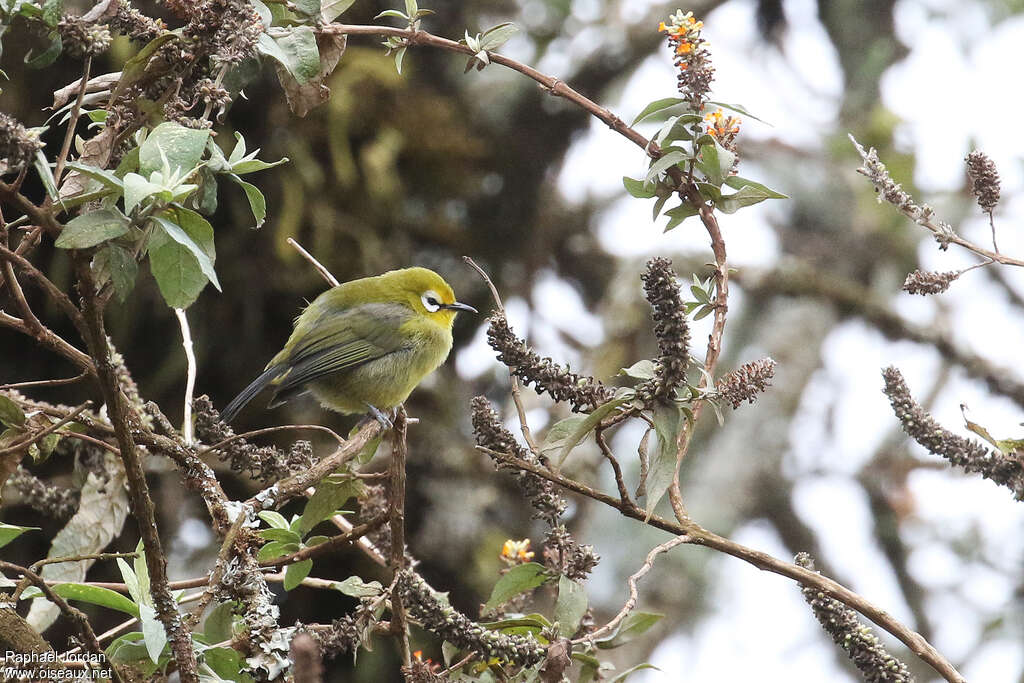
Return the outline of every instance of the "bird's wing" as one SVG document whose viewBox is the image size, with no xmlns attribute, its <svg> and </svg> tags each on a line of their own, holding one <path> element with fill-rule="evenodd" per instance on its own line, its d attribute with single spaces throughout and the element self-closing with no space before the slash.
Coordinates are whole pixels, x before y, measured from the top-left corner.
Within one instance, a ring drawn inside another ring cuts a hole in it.
<svg viewBox="0 0 1024 683">
<path fill-rule="evenodd" d="M 413 314 L 407 307 L 393 304 L 366 304 L 344 309 L 326 307 L 320 311 L 310 311 L 315 315 L 304 331 L 297 328 L 298 337 L 295 344 L 284 357 L 276 357 L 270 367 L 280 368 L 281 372 L 272 383 L 277 389 L 277 396 L 282 398 L 299 392 L 304 385 L 320 377 L 362 365 L 400 350 L 403 342 L 398 328 Z"/>
</svg>

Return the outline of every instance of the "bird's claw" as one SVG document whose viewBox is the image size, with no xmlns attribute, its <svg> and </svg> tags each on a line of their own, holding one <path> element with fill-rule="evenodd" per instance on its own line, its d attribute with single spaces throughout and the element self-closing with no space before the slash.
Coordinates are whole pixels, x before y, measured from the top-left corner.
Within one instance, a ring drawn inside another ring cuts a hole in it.
<svg viewBox="0 0 1024 683">
<path fill-rule="evenodd" d="M 391 418 L 372 404 L 366 403 L 367 406 L 371 415 L 379 422 L 383 430 L 387 431 L 393 428 L 393 423 Z"/>
</svg>

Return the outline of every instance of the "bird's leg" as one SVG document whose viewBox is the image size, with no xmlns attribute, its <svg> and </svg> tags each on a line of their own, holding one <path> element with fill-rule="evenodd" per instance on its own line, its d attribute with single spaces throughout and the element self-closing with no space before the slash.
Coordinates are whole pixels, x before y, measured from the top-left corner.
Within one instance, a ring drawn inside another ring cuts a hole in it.
<svg viewBox="0 0 1024 683">
<path fill-rule="evenodd" d="M 385 431 L 392 429 L 393 423 L 391 418 L 372 404 L 366 403 L 366 405 L 370 413 L 381 425 Z"/>
</svg>

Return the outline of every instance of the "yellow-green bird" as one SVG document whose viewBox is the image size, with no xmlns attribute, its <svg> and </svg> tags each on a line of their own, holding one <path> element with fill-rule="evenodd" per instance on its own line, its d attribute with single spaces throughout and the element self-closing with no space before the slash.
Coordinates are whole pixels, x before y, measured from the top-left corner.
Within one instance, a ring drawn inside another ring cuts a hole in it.
<svg viewBox="0 0 1024 683">
<path fill-rule="evenodd" d="M 222 412 L 222 419 L 228 423 L 266 386 L 276 389 L 268 407 L 274 407 L 309 391 L 327 408 L 346 414 L 370 412 L 384 424 L 389 424 L 384 412 L 403 403 L 415 387 L 447 358 L 453 344 L 452 327 L 458 311 L 478 312 L 472 307 L 456 300 L 452 289 L 439 274 L 423 267 L 412 267 L 343 283 L 319 295 L 296 319 L 294 329 L 283 349 L 269 361 L 263 373 L 245 388 Z"/>
</svg>

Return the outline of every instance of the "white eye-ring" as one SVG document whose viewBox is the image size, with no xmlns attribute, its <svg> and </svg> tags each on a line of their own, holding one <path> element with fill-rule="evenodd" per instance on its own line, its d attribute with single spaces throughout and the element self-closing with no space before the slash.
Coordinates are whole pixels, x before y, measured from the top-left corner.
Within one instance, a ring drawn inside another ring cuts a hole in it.
<svg viewBox="0 0 1024 683">
<path fill-rule="evenodd" d="M 442 306 L 442 301 L 440 296 L 432 290 L 429 290 L 422 294 L 421 299 L 425 309 L 429 312 L 436 312 L 440 310 Z"/>
</svg>

